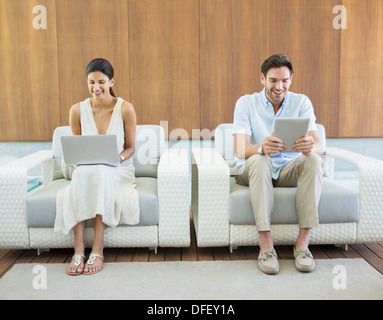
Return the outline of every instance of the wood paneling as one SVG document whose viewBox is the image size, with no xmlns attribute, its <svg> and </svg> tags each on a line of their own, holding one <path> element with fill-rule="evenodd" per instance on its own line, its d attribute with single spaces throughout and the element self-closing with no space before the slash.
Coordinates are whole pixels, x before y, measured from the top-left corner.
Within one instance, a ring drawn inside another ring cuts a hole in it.
<svg viewBox="0 0 383 320">
<path fill-rule="evenodd" d="M 88 63 L 95 58 L 105 58 L 113 65 L 115 83 L 113 88 L 116 95 L 128 101 L 130 100 L 129 61 L 129 38 L 128 5 L 127 0 L 80 0 L 67 0 L 63 1 L 57 1 L 58 40 L 60 87 L 61 125 L 69 125 L 69 110 L 72 105 L 91 96 L 87 88 L 86 69 Z"/>
<path fill-rule="evenodd" d="M 55 127 L 68 124 L 69 108 L 75 103 L 89 97 L 85 73 L 87 63 L 94 58 L 103 57 L 111 62 L 115 70 L 115 94 L 134 104 L 139 124 L 160 124 L 162 120 L 171 138 L 192 138 L 192 129 L 207 129 L 211 132 L 219 123 L 232 122 L 235 103 L 240 96 L 262 90 L 259 77 L 261 63 L 273 53 L 285 53 L 291 58 L 296 71 L 290 91 L 306 94 L 312 101 L 318 122 L 325 125 L 328 137 L 383 137 L 380 85 L 383 81 L 383 2 L 379 0 L 103 0 L 0 0 L 0 70 L 3 80 L 0 96 L 0 141 L 50 141 Z M 47 29 L 35 30 L 31 24 L 36 15 L 32 11 L 37 4 L 47 8 Z M 333 8 L 337 5 L 344 5 L 347 11 L 347 29 L 335 29 Z"/>
<path fill-rule="evenodd" d="M 265 58 L 267 58 L 269 50 L 269 1 L 259 0 L 206 0 L 201 2 L 201 38 L 200 42 L 201 76 L 201 84 L 200 88 L 201 102 L 200 106 L 201 112 L 201 128 L 214 129 L 221 123 L 233 121 L 233 114 L 236 101 L 243 95 L 262 90 L 260 79 L 260 67 Z"/>
<path fill-rule="evenodd" d="M 335 5 L 339 4 L 340 0 L 297 0 L 293 1 L 271 0 L 270 39 L 270 54 L 279 53 L 287 54 L 293 63 L 295 73 L 290 90 L 297 93 L 302 93 L 308 96 L 313 104 L 318 123 L 324 124 L 328 137 L 336 137 L 338 133 L 338 101 L 339 79 L 340 31 L 333 28 L 333 20 L 335 16 L 332 12 Z"/>
<path fill-rule="evenodd" d="M 138 123 L 145 124 L 155 124 L 159 125 L 161 121 L 166 121 L 170 132 L 175 129 L 183 129 L 181 138 L 189 138 L 193 128 L 199 128 L 200 124 L 199 91 L 199 0 L 129 0 L 130 48 L 130 60 L 131 68 L 130 73 L 132 102 L 136 107 Z"/>
<path fill-rule="evenodd" d="M 54 128 L 60 124 L 60 109 L 58 103 L 59 88 L 58 81 L 56 24 L 56 9 L 54 0 L 33 0 L 29 1 L 19 0 L 0 0 L 0 72 L 2 76 L 2 83 L 0 97 L 0 141 L 45 141 L 48 137 L 51 139 Z M 32 23 L 37 14 L 33 14 L 33 8 L 37 5 L 44 5 L 47 11 L 47 29 L 35 29 Z"/>
<path fill-rule="evenodd" d="M 343 0 L 343 4 L 347 10 L 347 29 L 342 30 L 341 49 L 340 82 L 339 121 L 339 137 L 383 137 L 383 127 L 382 123 L 383 115 L 382 101 L 383 65 L 383 1 L 371 1 Z"/>
</svg>

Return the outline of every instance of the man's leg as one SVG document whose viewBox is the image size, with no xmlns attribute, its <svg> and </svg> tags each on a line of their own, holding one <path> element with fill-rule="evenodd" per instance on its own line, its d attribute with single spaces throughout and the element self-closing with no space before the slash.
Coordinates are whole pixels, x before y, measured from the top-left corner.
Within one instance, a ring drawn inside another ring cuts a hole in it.
<svg viewBox="0 0 383 320">
<path fill-rule="evenodd" d="M 311 228 L 319 226 L 318 213 L 318 206 L 321 193 L 323 178 L 323 166 L 322 159 L 317 154 L 312 154 L 308 156 L 302 155 L 291 161 L 281 169 L 279 179 L 275 182 L 275 186 L 281 186 L 288 187 L 297 186 L 296 203 L 298 221 L 300 229 L 294 249 L 294 254 L 296 266 L 298 270 L 306 272 L 312 271 L 315 267 L 314 259 L 308 249 L 309 243 L 309 236 Z"/>
<path fill-rule="evenodd" d="M 250 192 L 250 198 L 254 214 L 256 224 L 258 232 L 270 232 L 270 224 L 271 214 L 274 208 L 274 200 L 272 178 L 272 171 L 271 160 L 267 157 L 259 155 L 255 155 L 246 160 L 245 167 L 243 174 L 239 175 L 236 180 L 238 184 L 249 186 Z"/>
<path fill-rule="evenodd" d="M 308 248 L 309 244 L 309 237 L 311 228 L 300 228 L 298 236 L 296 240 L 296 248 L 298 248 L 303 247 Z"/>
<path fill-rule="evenodd" d="M 272 178 L 272 169 L 271 160 L 267 157 L 260 155 L 255 155 L 246 160 L 244 173 L 236 178 L 238 184 L 248 185 L 250 190 L 250 198 L 252 206 L 259 237 L 260 254 L 258 259 L 260 269 L 264 272 L 270 274 L 276 274 L 279 270 L 279 266 L 276 253 L 273 247 L 273 241 L 270 232 L 270 226 L 271 214 L 274 208 L 274 200 Z"/>
<path fill-rule="evenodd" d="M 323 175 L 323 165 L 322 160 L 319 155 L 313 154 L 307 156 L 302 155 L 291 161 L 281 168 L 278 180 L 274 182 L 274 186 L 279 187 L 297 187 L 296 198 L 296 206 L 299 225 L 301 229 L 310 229 L 319 226 L 318 213 L 318 206 L 322 189 Z M 303 241 L 307 235 L 307 231 L 303 231 L 299 237 L 299 241 Z"/>
</svg>

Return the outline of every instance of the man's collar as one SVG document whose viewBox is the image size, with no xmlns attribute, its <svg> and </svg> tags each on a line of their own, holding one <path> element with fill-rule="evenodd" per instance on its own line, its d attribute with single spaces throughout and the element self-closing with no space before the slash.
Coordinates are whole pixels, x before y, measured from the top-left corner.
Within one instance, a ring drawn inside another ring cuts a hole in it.
<svg viewBox="0 0 383 320">
<path fill-rule="evenodd" d="M 266 96 L 265 87 L 264 87 L 262 91 L 261 98 L 262 102 L 264 107 L 267 108 L 267 107 L 269 103 L 269 102 Z"/>
</svg>

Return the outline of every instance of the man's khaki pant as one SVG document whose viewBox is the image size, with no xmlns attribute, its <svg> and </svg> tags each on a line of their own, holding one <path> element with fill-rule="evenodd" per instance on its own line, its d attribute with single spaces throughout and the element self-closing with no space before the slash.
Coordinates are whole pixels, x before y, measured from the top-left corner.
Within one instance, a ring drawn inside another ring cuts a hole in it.
<svg viewBox="0 0 383 320">
<path fill-rule="evenodd" d="M 236 176 L 236 180 L 238 184 L 249 186 L 250 192 L 250 198 L 258 231 L 270 231 L 270 226 L 271 216 L 274 209 L 274 201 L 273 186 L 278 187 L 297 187 L 296 198 L 296 206 L 298 221 L 300 228 L 311 228 L 319 226 L 318 213 L 318 206 L 320 198 L 323 179 L 323 163 L 321 157 L 315 153 L 308 156 L 301 155 L 290 161 L 281 168 L 278 180 L 272 179 L 272 164 L 269 157 L 256 154 L 246 160 L 244 171 L 241 175 Z"/>
</svg>

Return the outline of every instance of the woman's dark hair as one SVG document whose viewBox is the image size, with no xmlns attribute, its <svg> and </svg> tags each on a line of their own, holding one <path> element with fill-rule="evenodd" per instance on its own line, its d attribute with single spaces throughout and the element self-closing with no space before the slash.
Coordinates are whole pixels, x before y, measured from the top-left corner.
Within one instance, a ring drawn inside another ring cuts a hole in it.
<svg viewBox="0 0 383 320">
<path fill-rule="evenodd" d="M 97 58 L 97 59 L 92 60 L 88 65 L 86 69 L 86 76 L 93 72 L 97 72 L 98 71 L 104 73 L 110 80 L 113 79 L 114 75 L 114 70 L 111 64 L 105 59 L 101 58 Z M 116 97 L 111 87 L 110 88 L 110 94 L 114 97 Z"/>
<path fill-rule="evenodd" d="M 261 67 L 261 74 L 262 72 L 266 78 L 267 73 L 271 68 L 275 68 L 288 67 L 290 71 L 290 75 L 291 74 L 295 73 L 291 62 L 289 58 L 285 55 L 279 54 L 275 54 L 265 60 Z"/>
</svg>

